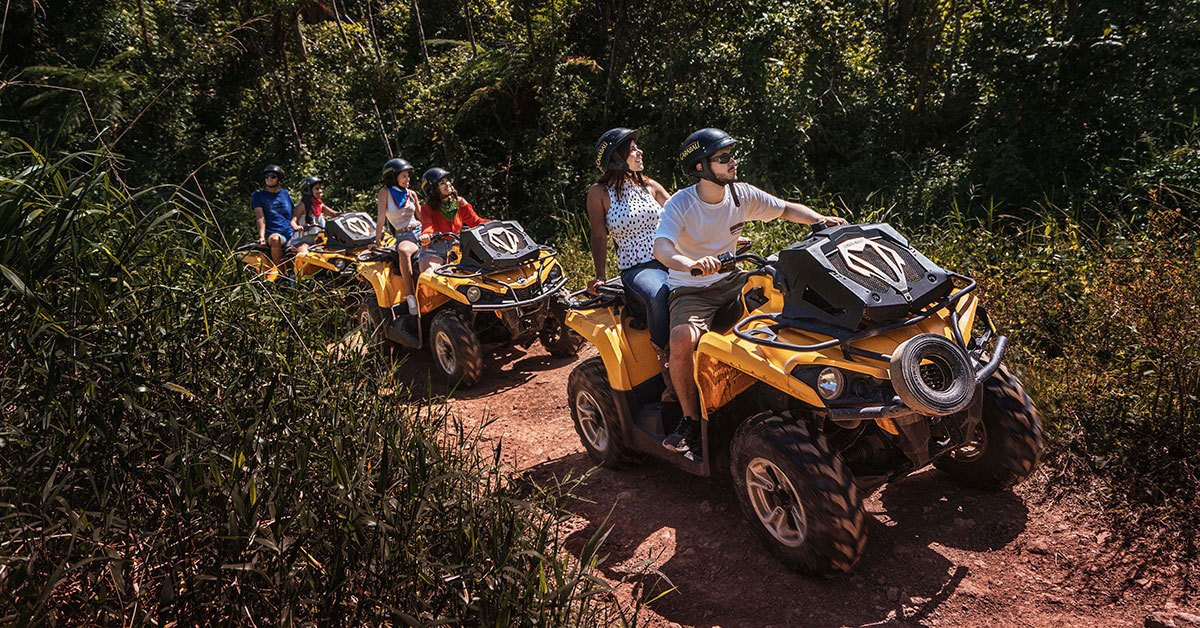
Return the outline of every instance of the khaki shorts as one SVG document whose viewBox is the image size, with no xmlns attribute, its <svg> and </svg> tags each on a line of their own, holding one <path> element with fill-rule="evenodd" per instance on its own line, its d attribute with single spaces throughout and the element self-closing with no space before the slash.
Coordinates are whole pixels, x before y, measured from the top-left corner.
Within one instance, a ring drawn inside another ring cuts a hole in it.
<svg viewBox="0 0 1200 628">
<path fill-rule="evenodd" d="M 702 331 L 708 331 L 708 327 L 718 309 L 733 300 L 739 295 L 747 280 L 746 273 L 735 272 L 709 286 L 699 287 L 681 287 L 673 289 L 670 296 L 670 326 L 673 328 L 680 325 L 690 324 Z"/>
</svg>

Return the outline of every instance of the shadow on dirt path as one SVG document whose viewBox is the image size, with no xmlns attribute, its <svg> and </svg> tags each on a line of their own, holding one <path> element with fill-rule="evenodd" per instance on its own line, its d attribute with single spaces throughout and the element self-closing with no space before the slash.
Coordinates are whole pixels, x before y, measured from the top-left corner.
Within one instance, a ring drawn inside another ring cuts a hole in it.
<svg viewBox="0 0 1200 628">
<path fill-rule="evenodd" d="M 486 375 L 476 388 L 452 393 L 448 400 L 458 416 L 484 425 L 484 445 L 502 445 L 502 463 L 531 481 L 552 486 L 557 478 L 586 476 L 570 506 L 577 516 L 563 524 L 568 547 L 577 553 L 596 532 L 608 530 L 598 567 L 626 609 L 636 600 L 654 600 L 638 616 L 639 626 L 948 626 L 1079 626 L 1083 627 L 1140 625 L 1150 612 L 1196 609 L 1195 589 L 1139 572 L 1135 560 L 1110 544 L 1100 521 L 1082 516 L 1072 503 L 1047 499 L 1036 478 L 1011 492 L 983 493 L 962 489 L 931 468 L 887 486 L 866 500 L 869 538 L 865 556 L 851 573 L 831 579 L 814 579 L 787 571 L 761 544 L 746 521 L 726 477 L 701 479 L 654 461 L 624 472 L 593 468 L 574 429 L 565 393 L 571 369 L 596 351 L 588 346 L 577 359 L 554 359 L 537 346 L 506 354 L 489 353 Z M 427 381 L 433 366 L 427 352 L 409 355 L 396 381 Z"/>
<path fill-rule="evenodd" d="M 851 574 L 822 581 L 789 572 L 764 549 L 743 516 L 729 481 L 697 478 L 658 462 L 627 471 L 595 470 L 578 490 L 573 510 L 588 523 L 569 537 L 568 545 L 577 552 L 606 522 L 610 527 L 604 571 L 607 578 L 628 583 L 635 599 L 650 600 L 674 586 L 676 590 L 652 604 L 653 611 L 664 619 L 686 625 L 755 626 L 776 625 L 869 625 L 882 622 L 920 623 L 952 594 L 971 569 L 948 560 L 938 551 L 943 545 L 982 552 L 1009 544 L 1025 527 L 1028 513 L 1022 501 L 1011 493 L 977 494 L 959 488 L 930 471 L 887 487 L 867 502 L 870 541 L 866 555 Z M 585 454 L 576 454 L 529 468 L 530 479 L 544 483 L 554 478 L 587 473 L 593 465 Z"/>
<path fill-rule="evenodd" d="M 577 357 L 555 358 L 538 349 L 523 349 L 519 347 L 505 347 L 484 352 L 484 372 L 479 382 L 471 388 L 450 389 L 438 378 L 431 353 L 426 349 L 418 351 L 397 351 L 396 356 L 398 364 L 394 381 L 410 388 L 414 400 L 426 400 L 443 396 L 462 401 L 486 398 L 514 390 L 530 382 L 540 373 L 562 368 L 576 361 Z"/>
</svg>

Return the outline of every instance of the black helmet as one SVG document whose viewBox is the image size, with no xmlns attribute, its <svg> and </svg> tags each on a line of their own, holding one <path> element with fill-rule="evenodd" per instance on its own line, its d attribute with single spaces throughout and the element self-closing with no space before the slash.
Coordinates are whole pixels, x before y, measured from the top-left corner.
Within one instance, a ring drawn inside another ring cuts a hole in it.
<svg viewBox="0 0 1200 628">
<path fill-rule="evenodd" d="M 450 172 L 442 168 L 434 167 L 426 171 L 422 176 L 422 191 L 426 198 L 433 198 L 438 184 L 444 179 L 450 176 Z"/>
<path fill-rule="evenodd" d="M 382 171 L 382 177 L 385 184 L 390 184 L 393 179 L 400 173 L 406 171 L 410 171 L 414 169 L 410 163 L 401 158 L 394 158 L 387 161 L 384 165 Z"/>
<path fill-rule="evenodd" d="M 628 165 L 620 156 L 620 148 L 627 143 L 636 140 L 639 135 L 640 131 L 619 127 L 608 130 L 600 137 L 595 146 L 595 165 L 602 173 L 611 170 L 628 170 Z"/>
<path fill-rule="evenodd" d="M 312 187 L 325 182 L 324 180 L 315 176 L 310 176 L 303 179 L 300 185 L 300 191 L 302 195 L 310 194 Z"/>
<path fill-rule="evenodd" d="M 702 178 L 719 183 L 713 176 L 707 159 L 723 148 L 735 145 L 739 142 L 724 131 L 716 128 L 706 128 L 693 132 L 681 145 L 678 159 L 680 167 L 686 174 L 698 178 Z M 699 163 L 703 164 L 702 170 L 698 171 L 693 167 Z"/>
<path fill-rule="evenodd" d="M 275 174 L 282 181 L 284 173 L 281 167 L 272 163 L 265 168 L 264 169 L 262 174 L 264 177 L 268 174 Z"/>
</svg>

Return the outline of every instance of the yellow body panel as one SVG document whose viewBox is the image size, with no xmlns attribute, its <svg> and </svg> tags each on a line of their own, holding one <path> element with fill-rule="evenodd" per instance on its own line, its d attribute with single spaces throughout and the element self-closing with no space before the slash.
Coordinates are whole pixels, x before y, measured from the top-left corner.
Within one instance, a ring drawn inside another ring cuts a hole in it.
<svg viewBox="0 0 1200 628">
<path fill-rule="evenodd" d="M 375 294 L 377 305 L 382 308 L 389 308 L 403 301 L 410 292 L 407 288 L 398 273 L 394 272 L 394 265 L 389 261 L 372 261 L 368 262 L 360 262 L 357 269 L 358 275 L 370 284 Z"/>
<path fill-rule="evenodd" d="M 340 272 L 338 268 L 333 262 L 338 259 L 344 259 L 351 262 L 354 258 L 343 254 L 323 251 L 311 251 L 296 254 L 294 260 L 296 271 L 298 277 L 311 276 L 324 271 L 336 273 Z"/>
<path fill-rule="evenodd" d="M 475 286 L 481 289 L 499 294 L 509 294 L 504 287 L 465 272 L 462 277 L 426 271 L 417 276 L 416 295 L 421 316 L 430 314 L 452 301 L 467 305 L 471 304 L 459 287 Z M 412 292 L 404 283 L 392 262 L 383 260 L 358 263 L 358 275 L 368 282 L 376 295 L 377 303 L 380 307 L 389 308 L 402 302 Z M 486 278 L 510 284 L 518 289 L 535 284 L 538 280 L 538 262 L 532 262 L 516 268 L 499 272 L 487 273 Z M 552 269 L 557 266 L 557 261 L 549 260 L 541 264 L 541 280 L 546 281 Z M 459 258 L 457 244 L 448 255 L 449 263 L 454 264 Z M 542 250 L 539 260 L 545 260 L 553 254 Z M 496 316 L 503 316 L 498 310 Z"/>
<path fill-rule="evenodd" d="M 492 282 L 497 281 L 512 285 L 515 289 L 534 285 L 539 279 L 539 261 L 533 261 L 512 269 L 488 273 L 487 280 L 477 276 L 472 277 L 473 271 L 463 271 L 463 276 L 440 274 L 429 271 L 420 274 L 418 278 L 417 296 L 422 315 L 432 312 L 451 300 L 467 305 L 471 304 L 460 288 L 474 286 L 482 290 L 504 295 L 508 294 L 507 289 Z M 538 259 L 543 260 L 540 279 L 547 282 L 551 270 L 557 266 L 557 260 L 543 261 L 553 255 L 547 251 L 542 251 Z M 458 246 L 454 245 L 448 255 L 449 265 L 455 263 L 459 258 Z M 503 316 L 498 310 L 496 316 Z"/>
<path fill-rule="evenodd" d="M 588 310 L 570 310 L 565 318 L 566 325 L 578 333 L 597 348 L 605 366 L 610 384 L 614 390 L 629 391 L 639 384 L 659 374 L 657 358 L 649 339 L 649 333 L 645 330 L 638 330 L 627 327 L 616 315 L 614 309 L 608 307 Z"/>
<path fill-rule="evenodd" d="M 241 261 L 250 267 L 255 269 L 262 277 L 265 281 L 273 281 L 277 280 L 280 274 L 280 268 L 275 265 L 268 254 L 258 250 L 251 250 L 242 255 Z M 284 261 L 285 265 L 289 262 Z"/>
<path fill-rule="evenodd" d="M 702 411 L 705 415 L 727 403 L 756 381 L 762 381 L 814 407 L 825 407 L 824 403 L 814 390 L 789 374 L 798 366 L 835 366 L 844 370 L 862 373 L 880 379 L 890 379 L 887 365 L 876 360 L 857 358 L 849 361 L 838 346 L 818 351 L 799 352 L 756 344 L 737 337 L 731 329 L 725 333 L 705 333 L 698 344 L 695 376 L 701 393 Z M 901 343 L 917 334 L 932 333 L 954 339 L 948 310 L 944 310 L 916 324 L 852 343 L 854 347 L 891 356 Z M 750 279 L 744 293 L 761 286 L 770 300 L 758 311 L 775 312 L 782 310 L 783 298 L 766 277 L 757 276 Z M 958 300 L 959 326 L 964 338 L 969 337 L 978 302 L 972 293 Z M 796 345 L 812 345 L 829 340 L 830 336 L 792 329 L 780 330 L 777 340 Z M 761 321 L 748 327 L 753 329 L 770 325 L 770 321 Z"/>
</svg>

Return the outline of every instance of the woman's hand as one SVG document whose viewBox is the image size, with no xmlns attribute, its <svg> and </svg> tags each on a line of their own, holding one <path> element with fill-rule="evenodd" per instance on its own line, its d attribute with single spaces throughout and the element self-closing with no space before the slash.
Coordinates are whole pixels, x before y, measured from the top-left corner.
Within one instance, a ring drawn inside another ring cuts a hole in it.
<svg viewBox="0 0 1200 628">
<path fill-rule="evenodd" d="M 587 286 L 587 290 L 590 294 L 597 295 L 599 294 L 598 287 L 604 284 L 606 280 L 598 277 L 589 281 Z"/>
<path fill-rule="evenodd" d="M 431 239 L 431 234 L 422 233 L 419 237 L 419 241 L 422 246 L 427 246 Z"/>
</svg>

